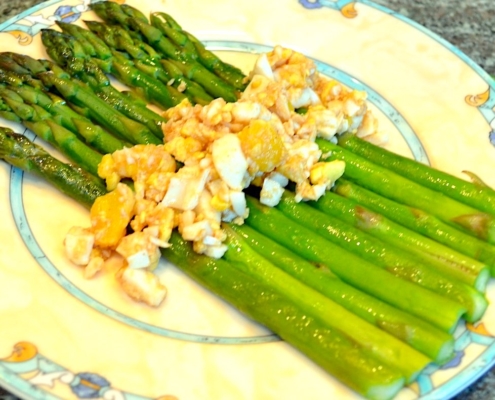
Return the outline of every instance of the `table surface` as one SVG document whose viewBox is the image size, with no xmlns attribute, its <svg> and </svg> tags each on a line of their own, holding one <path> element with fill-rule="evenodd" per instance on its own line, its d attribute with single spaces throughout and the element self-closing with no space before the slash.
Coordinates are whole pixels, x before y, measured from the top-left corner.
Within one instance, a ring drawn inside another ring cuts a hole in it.
<svg viewBox="0 0 495 400">
<path fill-rule="evenodd" d="M 495 76 L 495 49 L 493 37 L 495 33 L 495 0 L 488 0 L 375 0 L 375 2 L 387 7 L 408 17 L 436 33 L 460 49 L 491 75 Z M 495 399 L 495 368 L 493 368 L 469 388 L 465 390 L 451 400 L 480 400 Z M 40 0 L 0 0 L 0 23 L 41 2 Z M 0 388 L 0 400 L 15 400 L 17 399 Z"/>
</svg>

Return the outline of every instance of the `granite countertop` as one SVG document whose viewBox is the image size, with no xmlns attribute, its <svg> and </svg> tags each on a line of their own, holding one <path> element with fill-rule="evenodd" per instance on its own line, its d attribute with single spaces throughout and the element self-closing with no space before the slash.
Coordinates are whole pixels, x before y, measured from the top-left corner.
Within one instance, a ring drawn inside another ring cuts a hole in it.
<svg viewBox="0 0 495 400">
<path fill-rule="evenodd" d="M 490 74 L 495 76 L 495 50 L 493 38 L 495 34 L 495 0 L 414 0 L 376 0 L 374 1 L 402 14 L 423 25 L 459 48 Z M 495 399 L 495 367 L 469 388 L 457 395 L 453 400 L 478 400 Z M 0 0 L 0 23 L 33 6 L 42 2 L 38 0 Z M 17 398 L 0 389 L 0 400 L 14 400 Z"/>
</svg>

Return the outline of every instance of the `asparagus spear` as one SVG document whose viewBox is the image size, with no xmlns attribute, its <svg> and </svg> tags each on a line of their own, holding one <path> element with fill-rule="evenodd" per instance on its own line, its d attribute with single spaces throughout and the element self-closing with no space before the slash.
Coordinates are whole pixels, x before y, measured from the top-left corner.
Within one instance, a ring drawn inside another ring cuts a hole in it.
<svg viewBox="0 0 495 400">
<path fill-rule="evenodd" d="M 15 108 L 20 117 L 18 122 L 25 122 L 25 125 L 35 130 L 35 132 L 49 142 L 59 147 L 59 143 L 55 143 L 51 127 L 37 122 L 50 120 L 64 128 L 69 130 L 96 150 L 104 154 L 111 153 L 124 147 L 126 143 L 114 137 L 97 125 L 92 124 L 90 120 L 80 115 L 67 106 L 61 98 L 52 94 L 45 94 L 42 92 L 36 92 L 36 89 L 25 85 L 21 87 L 13 87 L 9 90 L 4 89 L 0 91 L 3 94 L 9 93 L 19 95 L 17 101 L 11 98 L 10 105 L 18 104 Z M 39 108 L 38 104 L 42 104 L 43 108 Z M 100 156 L 96 159 L 99 163 Z M 21 100 L 25 100 L 25 105 Z M 75 161 L 74 156 L 71 159 Z M 47 99 L 52 102 L 48 103 Z"/>
<path fill-rule="evenodd" d="M 101 161 L 102 155 L 91 148 L 84 143 L 73 133 L 53 121 L 50 114 L 40 107 L 36 105 L 31 106 L 24 103 L 21 97 L 14 92 L 4 89 L 0 89 L 0 94 L 5 102 L 11 109 L 22 121 L 25 126 L 46 141 L 54 146 L 78 165 L 87 170 L 97 177 L 97 168 L 100 161 Z"/>
<path fill-rule="evenodd" d="M 86 21 L 86 24 L 90 30 L 96 34 L 110 47 L 116 50 L 127 52 L 133 60 L 134 66 L 142 72 L 155 78 L 167 85 L 171 85 L 186 95 L 192 103 L 205 104 L 209 103 L 213 99 L 200 85 L 186 78 L 176 69 L 172 71 L 165 69 L 161 57 L 155 51 L 150 54 L 150 46 L 146 46 L 142 41 L 137 46 L 128 31 L 119 26 L 111 26 L 101 23 L 93 21 Z M 170 72 L 174 72 L 173 76 Z"/>
<path fill-rule="evenodd" d="M 218 76 L 238 90 L 243 91 L 246 86 L 246 75 L 239 69 L 229 64 L 224 62 L 212 52 L 206 49 L 204 45 L 195 37 L 191 34 L 184 31 L 170 15 L 162 12 L 155 12 L 150 15 L 151 24 L 158 29 L 186 53 L 191 54 L 190 58 L 198 61 Z"/>
<path fill-rule="evenodd" d="M 160 80 L 164 79 L 161 74 L 166 73 L 170 78 L 167 84 L 170 84 L 182 93 L 186 95 L 189 100 L 192 104 L 208 105 L 213 99 L 202 87 L 195 82 L 188 79 L 184 76 L 180 70 L 176 69 L 166 69 L 164 62 L 167 60 L 161 60 L 159 64 L 160 66 L 151 65 L 138 61 L 135 62 L 136 68 L 145 73 Z"/>
<path fill-rule="evenodd" d="M 120 6 L 121 10 L 125 13 L 130 17 L 134 19 L 144 21 L 142 22 L 148 23 L 149 21 L 147 17 L 139 10 L 138 9 L 127 4 L 121 4 Z"/>
<path fill-rule="evenodd" d="M 453 340 L 452 336 L 424 321 L 360 291 L 342 281 L 323 264 L 314 265 L 301 258 L 292 252 L 246 225 L 239 226 L 232 224 L 224 228 L 228 231 L 232 230 L 243 239 L 246 243 L 258 253 L 276 266 L 300 281 L 321 293 L 366 321 L 382 329 L 407 343 L 440 364 L 450 359 L 453 354 Z"/>
<path fill-rule="evenodd" d="M 11 121 L 19 123 L 22 121 L 5 102 L 0 97 L 0 117 L 5 119 Z"/>
<path fill-rule="evenodd" d="M 126 116 L 144 125 L 155 135 L 159 138 L 163 137 L 161 129 L 161 123 L 165 121 L 161 116 L 117 90 L 110 82 L 104 72 L 100 67 L 104 65 L 108 71 L 112 71 L 113 59 L 99 57 L 99 63 L 90 58 L 90 54 L 85 53 L 79 54 L 75 50 L 84 48 L 79 43 L 87 43 L 82 40 L 76 40 L 70 36 L 62 34 L 53 30 L 44 30 L 42 33 L 42 41 L 51 57 L 60 65 L 70 72 L 71 75 L 87 83 L 96 94 L 109 103 Z M 169 100 L 169 91 L 165 89 L 164 97 L 159 99 L 164 102 Z M 60 23 L 61 28 L 67 30 L 67 26 L 71 26 L 70 32 L 75 31 L 71 25 Z M 113 57 L 112 51 L 103 43 L 111 57 Z M 81 27 L 76 31 L 86 31 Z"/>
<path fill-rule="evenodd" d="M 364 187 L 393 200 L 432 213 L 447 223 L 464 230 L 469 233 L 493 244 L 495 243 L 495 216 L 482 212 L 433 190 L 401 176 L 392 171 L 371 162 L 343 148 L 328 141 L 317 139 L 318 144 L 324 153 L 331 153 L 329 160 L 339 159 L 346 161 L 346 171 L 344 176 Z"/>
<path fill-rule="evenodd" d="M 341 220 L 321 212 L 305 204 L 296 203 L 293 195 L 287 193 L 283 197 L 277 208 L 290 218 L 328 240 L 374 264 L 380 266 L 394 275 L 410 281 L 462 304 L 468 310 L 465 318 L 469 321 L 474 321 L 479 319 L 486 309 L 487 303 L 483 295 L 477 290 L 460 280 L 456 279 L 437 270 L 434 265 L 425 262 L 421 259 L 397 247 L 368 234 L 344 222 L 350 218 L 345 217 Z M 353 210 L 349 210 L 336 207 L 334 214 L 348 213 L 352 214 Z M 472 274 L 467 274 L 466 280 L 470 283 L 474 280 Z M 485 267 L 486 276 L 488 275 Z"/>
<path fill-rule="evenodd" d="M 102 181 L 90 176 L 89 174 L 79 168 L 61 162 L 54 158 L 41 147 L 36 145 L 23 136 L 15 133 L 8 129 L 0 128 L 0 157 L 10 164 L 23 170 L 34 174 L 49 182 L 62 192 L 89 208 L 96 198 L 106 193 L 106 188 Z"/>
<path fill-rule="evenodd" d="M 212 52 L 207 50 L 201 41 L 189 32 L 184 31 L 182 28 L 173 17 L 166 13 L 151 13 L 151 21 L 153 25 L 153 18 L 157 17 L 162 23 L 166 23 L 170 28 L 179 33 L 179 35 L 172 33 L 170 37 L 175 36 L 175 40 L 173 39 L 176 44 L 183 42 L 185 46 L 191 47 L 190 45 L 186 44 L 183 35 L 194 45 L 200 62 L 206 67 L 216 73 L 219 72 L 220 74 L 224 72 L 230 75 L 227 81 L 240 90 L 244 89 L 241 85 L 243 81 L 247 78 L 241 70 L 233 65 L 226 63 Z"/>
<path fill-rule="evenodd" d="M 237 94 L 235 88 L 212 73 L 201 64 L 191 59 L 187 53 L 182 51 L 176 46 L 156 28 L 141 19 L 135 19 L 128 16 L 118 4 L 110 2 L 102 2 L 93 4 L 91 8 L 101 18 L 106 22 L 120 24 L 126 28 L 140 33 L 145 38 L 146 42 L 165 57 L 187 67 L 184 73 L 188 79 L 195 81 L 199 84 L 211 95 L 215 97 L 221 97 L 229 102 L 233 102 L 237 100 Z"/>
<path fill-rule="evenodd" d="M 132 98 L 124 94 L 119 92 L 112 87 L 104 74 L 100 71 L 97 75 L 99 79 L 92 79 L 93 89 L 99 89 L 99 96 L 106 102 L 111 105 L 126 116 L 144 124 L 157 135 L 158 138 L 162 138 L 162 134 L 160 126 L 164 119 L 162 118 L 142 104 L 138 105 L 136 101 L 128 101 Z M 2 64 L 6 68 L 10 68 L 10 71 L 3 71 L 5 75 L 0 74 L 0 80 L 9 84 L 19 86 L 27 83 L 28 85 L 41 90 L 46 90 L 41 81 L 32 78 L 31 75 L 13 75 L 11 71 L 17 68 L 21 68 L 29 74 L 39 74 L 51 71 L 58 77 L 65 79 L 71 79 L 73 84 L 79 85 L 84 88 L 87 87 L 81 82 L 72 78 L 71 75 L 52 62 L 46 61 L 42 62 L 34 59 L 28 56 L 11 53 L 2 53 L 0 56 L 6 62 Z M 73 114 L 65 108 L 65 110 L 57 109 L 56 114 L 67 113 L 73 118 Z M 134 130 L 144 130 L 144 127 L 134 124 Z M 87 72 L 92 68 L 85 70 L 85 66 L 81 67 L 84 71 L 83 77 L 88 77 Z M 113 132 L 119 134 L 116 130 L 109 129 Z M 45 32 L 45 38 L 50 34 Z M 102 86 L 98 87 L 98 80 Z M 91 117 L 91 113 L 87 113 Z"/>
<path fill-rule="evenodd" d="M 193 279 L 234 306 L 240 311 L 277 333 L 280 337 L 300 350 L 327 371 L 353 389 L 370 399 L 382 400 L 394 397 L 403 385 L 402 375 L 383 362 L 375 360 L 370 351 L 358 345 L 337 329 L 327 327 L 316 317 L 309 314 L 298 301 L 289 300 L 284 294 L 235 267 L 224 259 L 215 260 L 193 252 L 191 246 L 174 233 L 171 239 L 172 247 L 162 250 L 163 255 Z"/>
<path fill-rule="evenodd" d="M 128 86 L 142 90 L 146 97 L 156 105 L 163 108 L 167 108 L 177 104 L 186 97 L 180 93 L 175 89 L 152 80 L 146 75 L 142 75 L 139 80 L 140 72 L 129 59 L 125 58 L 122 54 L 111 49 L 94 33 L 83 28 L 66 24 L 59 24 L 62 28 L 72 32 L 78 32 L 78 41 L 71 37 L 66 38 L 65 40 L 73 43 L 83 42 L 87 36 L 91 36 L 100 41 L 102 46 L 105 46 L 110 56 L 98 57 L 98 64 L 106 73 L 111 73 L 120 81 Z M 57 42 L 63 42 L 65 39 L 60 37 L 61 33 L 51 30 L 44 30 L 42 36 L 45 35 L 44 44 L 52 58 L 57 59 L 66 57 L 67 50 L 63 49 L 63 43 L 56 47 Z M 93 67 L 96 73 L 98 69 Z M 109 82 L 105 76 L 105 82 Z M 70 62 L 74 62 L 73 57 Z M 61 52 L 62 57 L 58 56 Z M 82 49 L 80 45 L 77 48 Z"/>
<path fill-rule="evenodd" d="M 22 98 L 18 94 L 11 90 L 5 87 L 0 87 L 0 95 L 7 106 L 23 120 L 34 121 L 49 119 L 51 115 L 42 108 L 37 106 L 32 106 L 25 104 Z"/>
<path fill-rule="evenodd" d="M 70 41 L 75 42 L 74 45 L 78 46 L 82 46 L 85 57 L 95 57 L 104 60 L 110 59 L 112 55 L 111 51 L 105 42 L 101 38 L 89 31 L 79 26 L 61 21 L 57 21 L 56 23 L 64 33 L 68 35 Z"/>
<path fill-rule="evenodd" d="M 113 152 L 124 147 L 125 143 L 106 132 L 99 126 L 92 124 L 90 120 L 77 113 L 65 104 L 64 100 L 57 96 L 26 85 L 21 86 L 8 87 L 9 91 L 13 92 L 19 96 L 20 101 L 24 100 L 24 102 L 34 107 L 39 105 L 50 114 L 43 119 L 50 118 L 59 125 L 82 137 L 87 143 L 98 151 L 104 154 Z"/>
<path fill-rule="evenodd" d="M 297 254 L 311 262 L 323 263 L 345 282 L 377 298 L 427 321 L 447 332 L 452 332 L 461 317 L 467 310 L 460 304 L 415 284 L 397 277 L 349 252 L 321 237 L 313 234 L 311 230 L 291 220 L 276 209 L 263 206 L 255 199 L 248 195 L 247 202 L 250 212 L 249 218 L 245 221 L 248 225 L 282 245 L 293 250 Z"/>
<path fill-rule="evenodd" d="M 371 351 L 376 358 L 404 374 L 407 383 L 411 383 L 419 373 L 432 360 L 393 336 L 358 317 L 333 301 L 307 286 L 283 271 L 277 268 L 246 245 L 240 236 L 229 230 L 227 234 L 227 243 L 229 248 L 223 257 L 236 268 L 285 295 L 290 300 L 296 302 L 307 311 L 308 315 L 313 316 L 329 327 L 341 330 L 352 340 L 359 345 Z"/>
<path fill-rule="evenodd" d="M 168 22 L 171 17 L 162 12 L 154 12 L 150 14 L 150 23 L 178 47 L 183 53 L 188 55 L 183 57 L 190 60 L 198 60 L 198 55 L 194 45 L 182 31 L 182 29 L 177 29 L 177 23 L 173 26 Z M 129 7 L 125 7 L 125 11 L 129 16 Z"/>
<path fill-rule="evenodd" d="M 163 143 L 158 138 L 150 133 L 147 128 L 133 120 L 126 117 L 119 112 L 115 110 L 107 103 L 95 95 L 89 90 L 77 84 L 70 80 L 55 76 L 53 73 L 43 73 L 38 76 L 47 87 L 55 87 L 60 94 L 68 101 L 73 103 L 80 107 L 88 109 L 94 119 L 97 123 L 132 143 L 149 144 L 158 144 Z"/>
<path fill-rule="evenodd" d="M 162 58 L 152 47 L 147 45 L 141 41 L 135 41 L 128 30 L 119 25 L 110 25 L 95 21 L 85 21 L 85 23 L 90 32 L 95 35 L 107 46 L 112 49 L 128 53 L 132 59 L 144 61 L 152 65 Z M 71 29 L 83 30 L 83 28 L 79 27 L 74 28 L 72 25 L 69 25 Z"/>
<path fill-rule="evenodd" d="M 409 207 L 380 196 L 349 181 L 342 179 L 337 182 L 333 190 L 340 195 L 356 202 L 367 208 L 384 216 L 410 229 L 447 246 L 472 258 L 477 259 L 485 263 L 491 267 L 492 274 L 495 274 L 495 246 L 489 244 L 450 226 L 432 215 L 421 210 Z"/>
<path fill-rule="evenodd" d="M 293 301 L 285 295 L 248 274 L 240 271 L 224 260 L 215 260 L 192 252 L 190 246 L 174 234 L 172 238 L 173 247 L 164 250 L 164 255 L 198 281 L 234 305 L 241 311 L 274 331 L 348 386 L 371 399 L 387 399 L 395 396 L 405 382 L 401 372 L 389 367 L 390 359 L 385 363 L 376 359 L 373 354 L 376 350 L 363 349 L 339 330 L 328 326 L 320 321 L 319 317 L 313 316 L 297 301 Z M 76 169 L 55 159 L 38 146 L 34 145 L 24 137 L 0 130 L 0 157 L 6 156 L 6 161 L 24 169 L 52 182 L 57 188 L 87 206 L 91 205 L 97 197 L 106 193 L 105 187 L 98 184 L 94 186 L 93 181 Z M 413 371 L 415 364 L 421 369 L 429 362 L 428 358 L 406 348 L 408 368 L 401 364 L 401 370 Z M 385 351 L 394 356 L 392 344 L 387 340 L 383 345 Z"/>
<path fill-rule="evenodd" d="M 309 203 L 314 207 L 326 214 L 362 230 L 388 244 L 404 250 L 409 253 L 413 253 L 416 259 L 448 277 L 458 280 L 484 291 L 490 275 L 488 266 L 453 250 L 419 234 L 395 223 L 379 214 L 375 213 L 351 200 L 333 193 L 329 192 L 318 201 Z"/>
<path fill-rule="evenodd" d="M 449 174 L 410 159 L 391 152 L 360 139 L 347 133 L 339 138 L 339 145 L 340 145 L 356 154 L 425 186 L 443 193 L 475 208 L 490 214 L 495 215 L 495 190 L 488 187 L 466 181 Z"/>
</svg>

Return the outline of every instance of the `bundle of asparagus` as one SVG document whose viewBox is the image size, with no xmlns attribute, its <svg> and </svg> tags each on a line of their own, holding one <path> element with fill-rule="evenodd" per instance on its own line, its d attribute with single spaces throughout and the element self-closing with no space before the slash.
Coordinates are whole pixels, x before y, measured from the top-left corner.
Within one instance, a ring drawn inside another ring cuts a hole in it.
<svg viewBox="0 0 495 400">
<path fill-rule="evenodd" d="M 323 152 L 348 163 L 344 178 L 318 202 L 297 203 L 289 192 L 275 209 L 261 205 L 254 197 L 247 197 L 251 213 L 246 226 L 226 226 L 229 249 L 223 259 L 216 260 L 194 253 L 189 245 L 174 233 L 171 247 L 162 251 L 163 255 L 197 281 L 279 335 L 354 390 L 371 399 L 390 399 L 407 383 L 412 382 L 424 367 L 433 362 L 443 364 L 453 356 L 453 331 L 461 320 L 478 322 L 487 306 L 483 293 L 491 272 L 495 271 L 495 249 L 493 242 L 495 191 L 465 182 L 417 163 L 393 155 L 350 135 L 343 135 L 337 145 L 321 139 L 318 143 Z M 159 144 L 163 141 L 160 125 L 165 119 L 145 105 L 150 102 L 160 109 L 171 107 L 187 97 L 192 103 L 204 104 L 219 96 L 233 102 L 246 85 L 246 77 L 234 67 L 224 63 L 165 13 L 153 13 L 150 20 L 135 8 L 104 1 L 91 7 L 105 23 L 87 21 L 88 30 L 70 24 L 58 23 L 63 32 L 44 30 L 41 37 L 52 62 L 10 53 L 0 54 L 0 117 L 22 123 L 40 137 L 55 146 L 78 166 L 61 163 L 29 140 L 6 129 L 0 129 L 0 157 L 12 165 L 42 177 L 86 207 L 107 191 L 96 171 L 103 155 L 133 144 Z M 131 93 L 120 92 L 110 83 L 108 73 L 132 89 Z"/>
</svg>

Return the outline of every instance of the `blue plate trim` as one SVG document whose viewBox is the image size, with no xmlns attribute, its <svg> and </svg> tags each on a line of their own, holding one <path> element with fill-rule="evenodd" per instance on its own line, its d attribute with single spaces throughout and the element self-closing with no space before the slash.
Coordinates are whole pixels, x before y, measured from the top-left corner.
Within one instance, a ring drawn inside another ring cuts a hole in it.
<svg viewBox="0 0 495 400">
<path fill-rule="evenodd" d="M 484 337 L 482 345 L 486 345 L 486 341 L 490 341 L 491 343 L 479 356 L 466 366 L 452 379 L 442 384 L 430 392 L 425 392 L 425 395 L 418 398 L 421 400 L 430 400 L 447 399 L 459 393 L 477 381 L 482 376 L 492 368 L 495 358 L 495 339 L 482 336 L 470 331 L 471 342 L 479 342 L 479 337 Z"/>
<path fill-rule="evenodd" d="M 14 395 L 20 398 L 27 398 L 26 395 L 33 399 L 54 400 L 61 400 L 60 398 L 49 393 L 33 385 L 29 382 L 16 374 L 11 370 L 6 367 L 0 363 L 0 380 L 2 387 Z"/>
<path fill-rule="evenodd" d="M 52 5 L 60 2 L 64 0 L 48 0 L 32 7 L 0 24 L 0 31 L 4 30 L 9 26 L 20 20 L 24 19 L 25 17 L 29 16 L 38 11 L 40 11 Z"/>
</svg>

